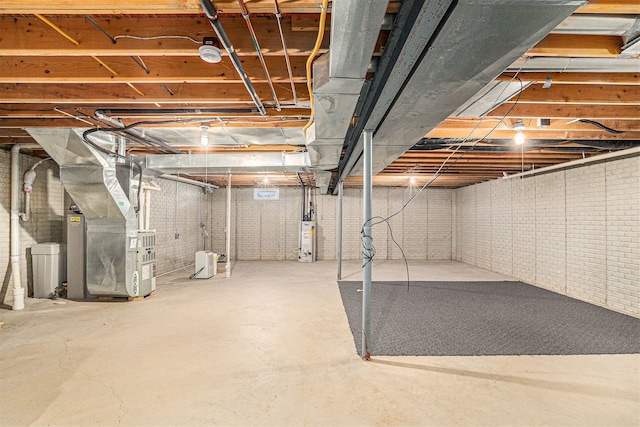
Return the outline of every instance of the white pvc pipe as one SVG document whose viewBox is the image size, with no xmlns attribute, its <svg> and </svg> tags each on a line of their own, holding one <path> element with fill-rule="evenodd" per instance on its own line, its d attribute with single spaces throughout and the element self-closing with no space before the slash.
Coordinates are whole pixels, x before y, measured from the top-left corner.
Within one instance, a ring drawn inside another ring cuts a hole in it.
<svg viewBox="0 0 640 427">
<path fill-rule="evenodd" d="M 151 200 L 151 192 L 149 188 L 147 188 L 145 192 L 145 204 L 144 202 L 145 210 L 145 215 L 144 230 L 150 230 L 150 222 Z"/>
<path fill-rule="evenodd" d="M 231 277 L 231 263 L 230 259 L 231 243 L 231 174 L 228 174 L 227 189 L 227 196 L 226 229 L 226 258 L 225 271 L 226 277 Z"/>
<path fill-rule="evenodd" d="M 19 156 L 21 148 L 36 148 L 40 146 L 34 144 L 14 144 L 11 150 L 11 180 L 10 225 L 10 252 L 11 270 L 13 286 L 13 299 L 12 310 L 20 310 L 24 309 L 24 297 L 25 291 L 21 284 L 20 271 L 19 223 L 19 206 L 20 184 L 19 161 Z"/>
</svg>

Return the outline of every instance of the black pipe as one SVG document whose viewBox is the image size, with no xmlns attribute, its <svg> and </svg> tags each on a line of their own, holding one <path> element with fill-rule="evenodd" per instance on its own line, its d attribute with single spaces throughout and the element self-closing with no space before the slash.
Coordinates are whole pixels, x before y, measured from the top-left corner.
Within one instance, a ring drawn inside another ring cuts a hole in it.
<svg viewBox="0 0 640 427">
<path fill-rule="evenodd" d="M 266 115 L 266 111 L 264 106 L 250 80 L 227 34 L 219 20 L 216 9 L 215 8 L 210 0 L 200 0 L 200 3 L 209 20 L 210 24 L 216 33 L 221 43 L 227 52 L 250 95 L 261 115 Z"/>
</svg>

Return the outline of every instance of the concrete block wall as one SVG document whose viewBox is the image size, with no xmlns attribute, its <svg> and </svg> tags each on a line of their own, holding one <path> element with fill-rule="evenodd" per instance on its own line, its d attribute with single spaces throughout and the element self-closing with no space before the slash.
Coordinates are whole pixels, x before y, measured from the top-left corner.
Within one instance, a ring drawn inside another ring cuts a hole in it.
<svg viewBox="0 0 640 427">
<path fill-rule="evenodd" d="M 27 295 L 32 296 L 33 292 L 32 274 L 31 245 L 38 243 L 55 242 L 62 243 L 66 242 L 65 215 L 70 201 L 60 182 L 58 165 L 52 161 L 46 161 L 36 168 L 37 175 L 31 196 L 31 210 L 28 214 L 30 218 L 27 222 L 20 220 L 20 273 L 22 285 L 27 288 Z M 11 184 L 10 180 L 11 154 L 9 150 L 0 150 L 0 275 L 1 281 L 0 299 L 8 309 L 13 301 L 10 260 L 10 212 Z M 20 210 L 24 210 L 23 174 L 43 158 L 20 154 L 20 195 L 21 199 Z"/>
<path fill-rule="evenodd" d="M 579 167 L 521 179 L 498 180 L 454 190 L 455 234 L 454 259 L 511 276 L 528 283 L 595 304 L 635 316 L 640 316 L 640 156 Z"/>
<path fill-rule="evenodd" d="M 232 260 L 297 260 L 298 230 L 301 213 L 301 189 L 282 187 L 279 200 L 253 200 L 253 188 L 232 188 L 232 219 L 231 223 L 232 237 Z M 452 220 L 452 191 L 444 189 L 429 189 L 422 194 L 400 214 L 390 220 L 392 231 L 383 223 L 374 226 L 373 236 L 377 259 L 401 259 L 402 255 L 391 239 L 391 233 L 403 249 L 408 259 L 430 259 L 451 260 Z M 319 260 L 332 260 L 337 258 L 337 233 L 338 197 L 316 193 L 314 199 L 317 224 L 317 247 Z M 344 192 L 343 211 L 343 259 L 361 259 L 362 197 L 362 189 L 346 188 Z M 373 216 L 385 217 L 397 211 L 415 191 L 402 188 L 375 188 L 373 192 Z M 226 189 L 217 189 L 211 196 L 210 206 L 212 227 L 211 246 L 215 252 L 224 251 L 224 228 L 226 212 Z"/>
<path fill-rule="evenodd" d="M 204 193 L 201 187 L 159 178 L 155 180 L 162 190 L 151 192 L 151 202 L 150 227 L 157 231 L 156 266 L 156 274 L 161 274 L 180 269 L 189 274 L 193 273 L 196 251 L 203 250 L 207 244 L 206 250 L 210 250 L 209 239 L 203 238 L 201 223 L 205 224 L 211 236 L 210 205 L 210 195 Z"/>
</svg>

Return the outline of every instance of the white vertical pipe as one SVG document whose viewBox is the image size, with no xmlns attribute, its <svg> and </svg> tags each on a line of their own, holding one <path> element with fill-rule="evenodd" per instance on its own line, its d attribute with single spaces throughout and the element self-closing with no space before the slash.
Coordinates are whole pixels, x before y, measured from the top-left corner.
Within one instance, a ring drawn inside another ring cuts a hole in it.
<svg viewBox="0 0 640 427">
<path fill-rule="evenodd" d="M 144 229 L 146 230 L 150 230 L 150 222 L 151 200 L 151 191 L 148 189 L 146 189 L 145 198 L 145 220 Z"/>
<path fill-rule="evenodd" d="M 337 247 L 338 268 L 337 279 L 341 281 L 342 265 L 342 232 L 343 200 L 343 181 L 338 182 L 338 224 Z"/>
<path fill-rule="evenodd" d="M 369 345 L 369 339 L 371 335 L 371 321 L 370 316 L 371 294 L 372 264 L 372 238 L 371 234 L 372 224 L 372 130 L 364 130 L 364 164 L 363 187 L 363 219 L 364 223 L 363 228 L 363 272 L 362 337 L 361 355 L 364 360 L 369 360 L 370 356 Z"/>
<path fill-rule="evenodd" d="M 231 263 L 230 259 L 231 243 L 231 174 L 228 174 L 227 189 L 227 196 L 226 229 L 226 256 L 225 273 L 226 277 L 231 277 Z"/>
<path fill-rule="evenodd" d="M 20 201 L 19 199 L 20 191 L 19 155 L 22 148 L 36 148 L 40 146 L 34 144 L 14 144 L 11 150 L 11 190 L 10 213 L 10 253 L 11 269 L 13 288 L 13 299 L 12 310 L 20 310 L 24 309 L 24 295 L 25 291 L 21 284 L 20 271 L 19 221 L 20 214 L 19 209 Z"/>
<path fill-rule="evenodd" d="M 138 230 L 144 230 L 146 229 L 145 224 L 145 215 L 146 207 L 145 198 L 146 194 L 144 188 L 142 190 L 142 196 L 139 201 L 139 204 L 140 208 L 138 212 Z"/>
</svg>

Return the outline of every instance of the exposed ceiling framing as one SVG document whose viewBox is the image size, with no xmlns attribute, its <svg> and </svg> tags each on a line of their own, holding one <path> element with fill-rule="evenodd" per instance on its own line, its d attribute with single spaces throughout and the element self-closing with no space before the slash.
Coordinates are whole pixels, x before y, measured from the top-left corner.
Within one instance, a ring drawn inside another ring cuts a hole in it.
<svg viewBox="0 0 640 427">
<path fill-rule="evenodd" d="M 278 109 L 237 0 L 214 1 L 219 17 L 258 96 L 266 106 L 266 115 L 260 115 L 226 52 L 218 65 L 202 62 L 197 51 L 204 37 L 215 35 L 198 0 L 97 0 L 86 2 L 63 0 L 3 0 L 0 4 L 0 144 L 34 143 L 24 128 L 85 128 L 109 126 L 95 117 L 96 109 L 126 124 L 141 122 L 151 135 L 169 128 L 171 145 L 186 153 L 289 153 L 305 151 L 304 139 L 292 136 L 305 125 L 311 112 L 305 64 L 317 38 L 320 0 L 279 0 L 278 4 L 291 72 L 289 76 L 273 0 L 245 0 L 277 98 L 283 107 Z M 485 117 L 450 116 L 439 124 L 373 179 L 376 186 L 407 186 L 411 176 L 420 184 L 427 181 L 457 146 L 464 155 L 434 182 L 434 186 L 457 187 L 640 144 L 640 60 L 637 43 L 640 32 L 640 3 L 636 0 L 591 0 L 533 47 L 523 57 L 497 77 L 496 81 L 510 81 L 518 69 L 518 79 L 532 83 L 519 95 L 492 109 Z M 235 175 L 234 185 L 254 186 L 261 180 L 260 171 Z M 276 185 L 299 185 L 295 173 L 269 174 L 270 182 Z M 383 55 L 392 30 L 383 26 L 375 47 L 374 58 Z M 527 141 L 521 148 L 512 145 L 516 121 L 522 120 Z M 213 143 L 205 149 L 198 143 L 201 124 L 209 126 Z M 205 178 L 213 184 L 225 185 L 226 175 L 211 173 Z M 361 177 L 349 175 L 345 180 L 345 186 L 361 185 Z M 396 14 L 403 2 L 390 0 L 387 13 Z M 133 154 L 153 153 L 149 147 L 131 147 Z M 328 52 L 330 37 L 326 35 L 318 53 Z M 262 135 L 281 135 L 282 144 L 274 144 L 275 139 Z M 470 151 L 473 140 L 484 138 Z M 206 179 L 196 171 L 191 178 Z M 370 81 L 375 76 L 373 67 L 367 77 Z M 175 119 L 183 122 L 153 124 Z"/>
</svg>

